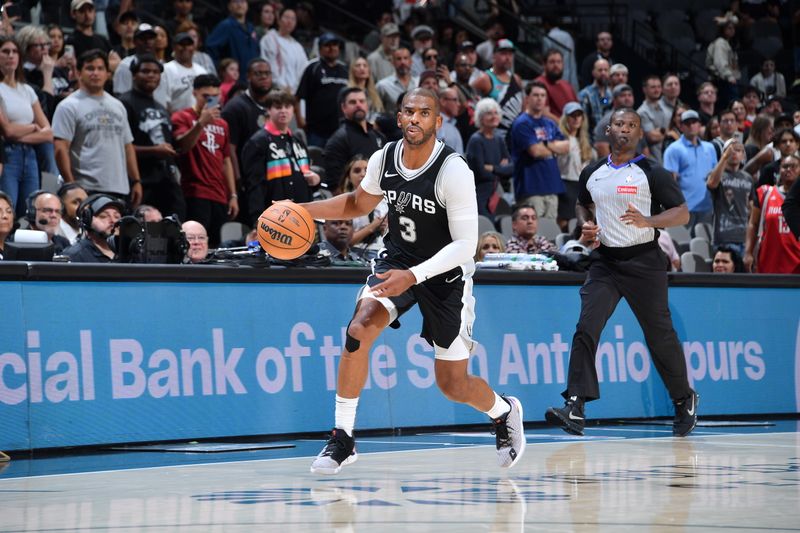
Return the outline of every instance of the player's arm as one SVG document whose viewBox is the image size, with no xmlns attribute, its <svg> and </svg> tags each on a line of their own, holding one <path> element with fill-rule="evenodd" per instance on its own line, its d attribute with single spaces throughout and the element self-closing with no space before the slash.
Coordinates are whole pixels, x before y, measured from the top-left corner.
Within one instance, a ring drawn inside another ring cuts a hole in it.
<svg viewBox="0 0 800 533">
<path fill-rule="evenodd" d="M 329 199 L 301 204 L 302 206 L 306 208 L 314 219 L 331 219 L 335 220 L 350 219 L 365 215 L 369 213 L 379 204 L 383 197 L 382 195 L 375 195 L 367 192 L 360 187 L 349 193 L 341 194 Z"/>
<path fill-rule="evenodd" d="M 462 158 L 455 158 L 448 161 L 446 170 L 441 177 L 441 196 L 445 201 L 449 231 L 453 240 L 429 259 L 409 269 L 414 276 L 415 283 L 419 283 L 450 270 L 470 261 L 474 257 L 479 231 L 477 205 L 474 181 L 471 171 Z"/>
<path fill-rule="evenodd" d="M 383 151 L 382 149 L 372 155 L 368 162 L 366 175 L 360 186 L 353 192 L 338 195 L 326 200 L 306 203 L 302 204 L 315 219 L 331 219 L 335 220 L 350 219 L 370 213 L 379 204 L 383 197 L 382 191 L 380 187 L 380 175 Z"/>
</svg>

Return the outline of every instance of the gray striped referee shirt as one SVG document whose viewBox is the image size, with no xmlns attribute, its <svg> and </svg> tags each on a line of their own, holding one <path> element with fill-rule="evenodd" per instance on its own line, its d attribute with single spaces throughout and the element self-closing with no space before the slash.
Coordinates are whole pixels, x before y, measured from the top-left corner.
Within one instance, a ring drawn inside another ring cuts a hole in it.
<svg viewBox="0 0 800 533">
<path fill-rule="evenodd" d="M 614 166 L 610 154 L 607 159 L 600 159 L 587 166 L 580 175 L 578 201 L 585 207 L 594 204 L 601 245 L 614 248 L 629 247 L 655 241 L 657 237 L 654 228 L 638 228 L 632 225 L 626 225 L 620 219 L 630 202 L 646 217 L 685 203 L 683 195 L 676 181 L 670 173 L 641 154 L 620 166 Z"/>
</svg>

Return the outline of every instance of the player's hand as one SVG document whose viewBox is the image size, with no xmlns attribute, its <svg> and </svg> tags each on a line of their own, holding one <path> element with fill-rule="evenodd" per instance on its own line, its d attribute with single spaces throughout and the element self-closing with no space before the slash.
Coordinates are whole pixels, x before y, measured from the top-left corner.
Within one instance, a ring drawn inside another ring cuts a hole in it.
<svg viewBox="0 0 800 533">
<path fill-rule="evenodd" d="M 416 283 L 416 278 L 410 270 L 400 270 L 394 269 L 383 273 L 379 273 L 375 276 L 384 281 L 372 287 L 371 292 L 379 297 L 391 297 L 398 296 L 406 291 Z"/>
<path fill-rule="evenodd" d="M 632 225 L 639 228 L 651 227 L 647 219 L 632 203 L 628 203 L 628 207 L 624 213 L 620 218 L 621 221 L 627 225 Z"/>
<path fill-rule="evenodd" d="M 157 157 L 164 159 L 165 158 L 173 158 L 178 156 L 177 152 L 171 144 L 167 143 L 161 143 L 161 144 L 154 146 Z"/>
<path fill-rule="evenodd" d="M 313 187 L 317 186 L 321 181 L 321 177 L 316 173 L 312 171 L 303 174 L 308 186 Z"/>
<path fill-rule="evenodd" d="M 590 221 L 586 221 L 582 226 L 581 240 L 586 243 L 592 243 L 597 241 L 600 228 L 594 222 Z"/>
<path fill-rule="evenodd" d="M 752 253 L 745 253 L 743 257 L 743 261 L 746 273 L 747 272 L 752 273 L 753 271 L 754 261 L 754 257 Z"/>
<path fill-rule="evenodd" d="M 219 119 L 221 115 L 220 106 L 214 106 L 210 107 L 206 105 L 202 110 L 199 117 L 198 122 L 204 127 Z"/>
</svg>

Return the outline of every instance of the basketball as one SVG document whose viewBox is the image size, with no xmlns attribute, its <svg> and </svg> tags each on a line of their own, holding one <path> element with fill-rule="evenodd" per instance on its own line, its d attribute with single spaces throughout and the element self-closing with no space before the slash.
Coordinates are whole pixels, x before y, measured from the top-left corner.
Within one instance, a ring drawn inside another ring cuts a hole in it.
<svg viewBox="0 0 800 533">
<path fill-rule="evenodd" d="M 296 259 L 308 251 L 315 239 L 316 225 L 308 211 L 303 207 L 290 201 L 283 201 L 274 204 L 265 209 L 258 219 L 257 233 L 259 242 L 263 249 L 271 256 L 277 259 L 286 260 Z"/>
</svg>

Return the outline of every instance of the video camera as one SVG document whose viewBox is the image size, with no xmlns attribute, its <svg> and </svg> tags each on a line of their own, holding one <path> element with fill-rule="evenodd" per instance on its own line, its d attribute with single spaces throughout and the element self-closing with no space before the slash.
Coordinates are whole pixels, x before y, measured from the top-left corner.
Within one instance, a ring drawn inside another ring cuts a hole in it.
<svg viewBox="0 0 800 533">
<path fill-rule="evenodd" d="M 180 223 L 173 214 L 157 222 L 144 222 L 133 216 L 124 216 L 119 223 L 119 234 L 116 248 L 117 252 L 117 262 L 124 263 L 173 264 L 182 264 L 189 246 Z"/>
</svg>

